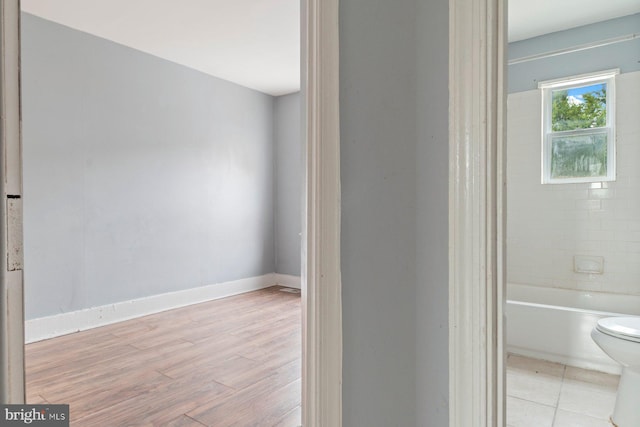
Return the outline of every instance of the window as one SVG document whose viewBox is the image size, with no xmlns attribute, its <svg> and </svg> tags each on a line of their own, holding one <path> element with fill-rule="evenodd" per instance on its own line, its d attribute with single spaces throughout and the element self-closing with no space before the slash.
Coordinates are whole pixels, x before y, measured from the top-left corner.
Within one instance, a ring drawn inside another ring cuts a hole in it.
<svg viewBox="0 0 640 427">
<path fill-rule="evenodd" d="M 538 87 L 542 89 L 543 104 L 542 183 L 570 183 L 608 181 L 615 181 L 615 149 L 614 82 L 619 70 L 611 70 L 603 72 L 544 82 L 540 82 Z"/>
</svg>

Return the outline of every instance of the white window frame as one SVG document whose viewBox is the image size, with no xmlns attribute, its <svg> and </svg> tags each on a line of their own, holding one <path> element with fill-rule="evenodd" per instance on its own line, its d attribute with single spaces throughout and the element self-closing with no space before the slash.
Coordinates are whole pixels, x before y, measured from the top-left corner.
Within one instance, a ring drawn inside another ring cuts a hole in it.
<svg viewBox="0 0 640 427">
<path fill-rule="evenodd" d="M 612 69 L 603 71 L 564 78 L 539 82 L 538 87 L 542 93 L 542 184 L 585 183 L 615 181 L 616 177 L 615 111 L 615 78 L 619 73 L 619 69 Z M 561 136 L 573 136 L 594 134 L 595 133 L 607 133 L 607 176 L 583 177 L 551 178 L 552 148 L 552 137 Z M 598 128 L 563 131 L 552 131 L 552 94 L 554 90 L 568 89 L 601 83 L 606 85 L 606 126 Z"/>
</svg>

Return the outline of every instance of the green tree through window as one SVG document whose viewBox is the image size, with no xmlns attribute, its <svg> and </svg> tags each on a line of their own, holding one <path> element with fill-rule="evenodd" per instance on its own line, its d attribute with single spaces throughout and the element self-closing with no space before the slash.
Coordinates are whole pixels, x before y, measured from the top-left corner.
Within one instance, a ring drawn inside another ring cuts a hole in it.
<svg viewBox="0 0 640 427">
<path fill-rule="evenodd" d="M 566 89 L 553 91 L 552 110 L 552 132 L 580 129 L 597 128 L 606 126 L 606 87 L 603 83 L 585 88 L 579 88 L 572 90 Z M 594 90 L 584 92 L 577 96 L 572 94 L 572 92 L 578 94 L 577 89 L 592 89 Z"/>
</svg>

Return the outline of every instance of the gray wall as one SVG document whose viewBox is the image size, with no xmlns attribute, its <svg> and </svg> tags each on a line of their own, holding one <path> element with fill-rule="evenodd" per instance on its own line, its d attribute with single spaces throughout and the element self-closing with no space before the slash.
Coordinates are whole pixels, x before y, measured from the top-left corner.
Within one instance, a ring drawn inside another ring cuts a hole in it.
<svg viewBox="0 0 640 427">
<path fill-rule="evenodd" d="M 449 171 L 448 167 L 449 145 L 448 123 L 449 113 L 448 95 L 449 77 L 448 24 L 449 2 L 445 0 L 423 2 L 418 0 L 417 51 L 417 151 L 414 161 L 417 170 L 416 219 L 416 262 L 417 276 L 415 301 L 417 326 L 416 337 L 417 426 L 448 426 L 449 360 L 448 344 L 449 340 L 448 310 L 449 290 L 449 237 L 448 233 L 449 215 Z"/>
<path fill-rule="evenodd" d="M 275 98 L 275 156 L 276 160 L 275 183 L 276 200 L 275 207 L 276 273 L 300 276 L 301 262 L 301 254 L 300 250 L 302 225 L 302 184 L 304 180 L 302 152 L 302 136 L 300 124 L 301 100 L 300 92 Z"/>
<path fill-rule="evenodd" d="M 275 272 L 273 184 L 273 98 L 146 54 L 24 13 L 22 25 L 24 172 L 25 268 L 27 319 L 161 293 Z"/>
<path fill-rule="evenodd" d="M 349 427 L 444 426 L 448 424 L 448 127 L 448 1 L 419 2 L 414 0 L 341 0 L 340 7 L 340 104 L 341 111 L 342 265 L 344 350 L 343 393 L 344 425 Z"/>
<path fill-rule="evenodd" d="M 536 89 L 539 81 L 547 80 L 620 67 L 621 73 L 640 71 L 640 39 L 633 40 L 562 55 L 510 65 L 508 71 L 509 77 L 508 89 L 510 93 Z M 576 46 L 640 32 L 640 13 L 624 17 L 553 33 L 521 41 L 510 43 L 508 49 L 508 56 L 510 60 Z"/>
</svg>

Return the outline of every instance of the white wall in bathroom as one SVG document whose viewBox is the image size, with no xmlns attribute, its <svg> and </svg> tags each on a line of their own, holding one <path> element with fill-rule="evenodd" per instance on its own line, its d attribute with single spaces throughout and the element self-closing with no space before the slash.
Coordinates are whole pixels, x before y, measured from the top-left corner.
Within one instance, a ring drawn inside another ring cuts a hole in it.
<svg viewBox="0 0 640 427">
<path fill-rule="evenodd" d="M 507 277 L 509 282 L 545 286 L 640 295 L 640 95 L 640 72 L 620 74 L 616 80 L 617 136 L 617 181 L 588 184 L 541 184 L 541 93 L 535 90 L 510 94 L 508 98 L 508 119 L 507 166 L 508 200 Z M 575 255 L 604 256 L 604 274 L 574 273 L 572 260 Z"/>
</svg>

